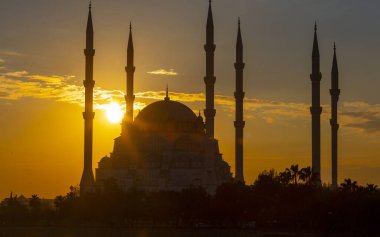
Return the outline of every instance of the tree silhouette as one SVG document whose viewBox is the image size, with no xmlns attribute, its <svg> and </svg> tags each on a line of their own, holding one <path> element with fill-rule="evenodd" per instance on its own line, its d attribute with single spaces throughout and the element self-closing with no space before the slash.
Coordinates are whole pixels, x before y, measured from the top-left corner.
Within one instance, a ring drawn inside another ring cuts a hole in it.
<svg viewBox="0 0 380 237">
<path fill-rule="evenodd" d="M 359 187 L 358 186 L 356 181 L 352 181 L 349 177 L 348 179 L 345 179 L 344 182 L 340 185 L 340 189 L 344 192 L 353 192 L 357 191 Z"/>
<path fill-rule="evenodd" d="M 297 165 L 291 165 L 291 167 L 286 169 L 286 172 L 290 174 L 291 180 L 294 183 L 292 184 L 298 185 L 298 181 L 300 173 L 299 166 Z"/>
<path fill-rule="evenodd" d="M 292 175 L 290 169 L 286 169 L 285 171 L 279 173 L 279 174 L 278 178 L 281 184 L 284 185 L 289 185 L 292 179 Z"/>
<path fill-rule="evenodd" d="M 76 225 L 113 226 L 141 228 L 162 227 L 179 227 L 196 228 L 200 227 L 225 228 L 245 228 L 256 225 L 260 228 L 285 231 L 316 232 L 327 233 L 332 231 L 358 233 L 363 229 L 368 233 L 379 233 L 378 222 L 378 213 L 380 213 L 380 193 L 374 183 L 362 186 L 348 178 L 342 183 L 339 189 L 333 190 L 326 187 L 315 185 L 313 181 L 314 177 L 310 167 L 300 168 L 297 164 L 278 173 L 274 170 L 262 172 L 251 186 L 240 182 L 229 182 L 218 187 L 215 193 L 210 194 L 200 187 L 189 187 L 181 191 L 165 191 L 147 192 L 134 188 L 126 191 L 121 189 L 113 179 L 105 181 L 102 189 L 79 196 L 79 189 L 72 186 L 66 195 L 57 196 L 54 201 L 55 208 L 45 212 L 45 205 L 37 195 L 33 195 L 28 199 L 22 196 L 11 196 L 0 203 L 0 224 L 11 225 L 36 224 L 44 223 L 48 220 L 55 225 Z"/>
<path fill-rule="evenodd" d="M 304 183 L 308 185 L 312 184 L 313 179 L 313 175 L 312 171 L 310 167 L 304 167 L 306 168 L 302 168 L 299 173 L 299 179 L 303 181 Z"/>
<path fill-rule="evenodd" d="M 29 200 L 29 206 L 31 210 L 31 215 L 32 217 L 36 217 L 40 215 L 41 213 L 41 201 L 37 194 L 33 194 Z"/>
</svg>

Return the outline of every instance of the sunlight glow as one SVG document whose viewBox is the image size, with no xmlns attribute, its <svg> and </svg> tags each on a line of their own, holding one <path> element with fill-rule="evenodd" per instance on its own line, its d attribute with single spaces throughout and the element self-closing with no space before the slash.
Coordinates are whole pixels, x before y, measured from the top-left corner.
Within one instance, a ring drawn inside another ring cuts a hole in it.
<svg viewBox="0 0 380 237">
<path fill-rule="evenodd" d="M 116 102 L 112 102 L 112 103 L 107 105 L 105 109 L 106 111 L 106 115 L 109 122 L 114 123 L 118 123 L 122 120 L 123 114 L 121 106 L 117 103 Z"/>
</svg>

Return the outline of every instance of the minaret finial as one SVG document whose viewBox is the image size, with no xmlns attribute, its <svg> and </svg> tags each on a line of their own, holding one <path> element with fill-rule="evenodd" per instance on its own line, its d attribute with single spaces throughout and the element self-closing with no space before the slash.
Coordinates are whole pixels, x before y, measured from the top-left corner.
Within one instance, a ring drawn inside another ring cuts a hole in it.
<svg viewBox="0 0 380 237">
<path fill-rule="evenodd" d="M 333 57 L 333 61 L 332 72 L 334 72 L 338 73 L 338 67 L 337 60 L 336 49 L 336 45 L 334 41 L 334 46 L 333 48 L 334 52 Z M 337 77 L 339 76 L 334 76 Z M 336 87 L 338 87 L 337 85 Z"/>
<path fill-rule="evenodd" d="M 238 26 L 237 41 L 237 53 L 241 53 L 242 55 L 242 45 L 243 47 L 241 32 L 241 25 L 240 16 L 238 19 Z M 240 54 L 237 54 L 237 58 L 240 58 L 239 55 Z"/>
<path fill-rule="evenodd" d="M 317 21 L 315 21 L 315 24 L 314 29 L 316 33 L 317 30 Z"/>
<path fill-rule="evenodd" d="M 129 32 L 128 47 L 128 54 L 131 54 L 132 55 L 134 50 L 133 48 L 133 44 L 132 29 L 132 25 L 130 21 L 129 28 Z"/>
<path fill-rule="evenodd" d="M 167 100 L 165 101 L 170 100 L 169 93 L 168 83 L 166 86 L 166 95 L 165 100 Z"/>
<path fill-rule="evenodd" d="M 314 34 L 313 49 L 312 56 L 313 54 L 313 58 L 315 58 L 315 63 L 314 61 L 313 64 L 314 66 L 314 63 L 318 64 L 318 68 L 319 66 L 319 48 L 318 43 L 317 28 L 317 24 L 315 21 Z"/>
<path fill-rule="evenodd" d="M 89 3 L 89 9 L 91 12 L 92 6 L 92 1 L 90 0 Z"/>
<path fill-rule="evenodd" d="M 207 28 L 213 28 L 214 26 L 213 21 L 212 6 L 211 0 L 209 0 L 208 16 L 207 19 Z"/>
</svg>

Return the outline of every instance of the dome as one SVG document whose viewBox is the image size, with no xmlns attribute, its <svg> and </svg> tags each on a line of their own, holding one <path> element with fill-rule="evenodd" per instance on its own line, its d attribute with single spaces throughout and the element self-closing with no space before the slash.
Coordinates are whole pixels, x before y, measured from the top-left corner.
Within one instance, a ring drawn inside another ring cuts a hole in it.
<svg viewBox="0 0 380 237">
<path fill-rule="evenodd" d="M 185 105 L 181 103 L 167 99 L 152 103 L 143 109 L 137 116 L 135 120 L 136 123 L 147 124 L 167 123 L 168 122 L 173 123 L 188 124 L 197 122 L 197 117 L 195 113 L 191 109 Z"/>
</svg>

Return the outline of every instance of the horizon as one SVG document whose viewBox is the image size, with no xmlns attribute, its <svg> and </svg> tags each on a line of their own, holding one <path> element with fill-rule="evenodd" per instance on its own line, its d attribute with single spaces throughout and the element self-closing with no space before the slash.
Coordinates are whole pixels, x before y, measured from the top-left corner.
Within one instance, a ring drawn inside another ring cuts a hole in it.
<svg viewBox="0 0 380 237">
<path fill-rule="evenodd" d="M 321 127 L 321 139 L 322 182 L 331 184 L 330 97 L 330 76 L 334 42 L 336 42 L 340 79 L 341 96 L 338 107 L 340 128 L 339 133 L 338 184 L 348 177 L 361 183 L 380 183 L 380 166 L 378 146 L 380 142 L 380 100 L 376 88 L 380 84 L 376 80 L 380 75 L 376 62 L 379 48 L 380 31 L 376 32 L 376 10 L 380 3 L 347 1 L 289 1 L 285 2 L 240 0 L 233 3 L 227 0 L 213 1 L 216 49 L 215 53 L 216 77 L 215 91 L 216 115 L 215 136 L 218 140 L 223 157 L 235 171 L 233 126 L 235 101 L 233 95 L 235 88 L 235 50 L 238 16 L 241 20 L 245 64 L 244 77 L 245 104 L 244 171 L 247 183 L 252 184 L 259 172 L 272 169 L 279 171 L 292 165 L 311 166 L 311 117 L 309 109 L 311 102 L 311 55 L 315 20 L 317 21 L 322 73 L 321 90 L 321 102 L 323 109 Z M 48 199 L 67 192 L 70 185 L 78 186 L 83 168 L 83 119 L 81 114 L 84 110 L 84 60 L 85 36 L 88 1 L 56 1 L 39 0 L 32 3 L 23 3 L 21 8 L 17 1 L 5 0 L 0 5 L 0 62 L 0 153 L 3 163 L 0 169 L 0 196 L 6 197 L 11 192 L 28 196 L 35 193 Z M 165 98 L 165 85 L 169 84 L 169 97 L 188 106 L 197 114 L 205 108 L 204 97 L 205 56 L 204 45 L 208 1 L 198 0 L 192 2 L 168 0 L 146 4 L 136 0 L 127 3 L 120 0 L 110 3 L 91 1 L 95 35 L 95 106 L 93 161 L 94 169 L 103 156 L 112 152 L 113 139 L 121 134 L 120 119 L 113 119 L 120 114 L 108 114 L 119 105 L 124 110 L 126 52 L 130 20 L 132 22 L 135 51 L 135 108 L 135 113 L 151 103 Z"/>
</svg>

